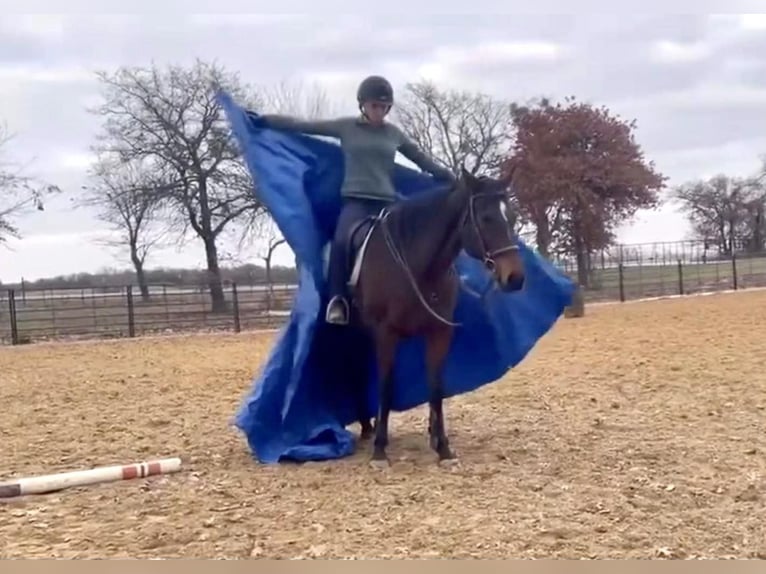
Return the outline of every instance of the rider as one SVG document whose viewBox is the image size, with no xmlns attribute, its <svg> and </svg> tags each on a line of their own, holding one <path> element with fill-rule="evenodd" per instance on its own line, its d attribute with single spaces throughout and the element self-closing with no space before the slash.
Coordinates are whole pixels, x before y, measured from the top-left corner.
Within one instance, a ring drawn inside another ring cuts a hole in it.
<svg viewBox="0 0 766 574">
<path fill-rule="evenodd" d="M 398 199 L 391 179 L 396 151 L 400 152 L 423 170 L 440 179 L 454 181 L 454 176 L 450 170 L 440 166 L 420 149 L 401 129 L 385 120 L 394 103 L 393 89 L 388 80 L 375 74 L 366 78 L 358 86 L 357 99 L 361 115 L 324 120 L 305 120 L 283 115 L 268 114 L 261 117 L 267 125 L 274 128 L 339 138 L 346 167 L 341 189 L 342 207 L 337 224 L 330 255 L 329 276 L 330 299 L 326 312 L 326 322 L 343 325 L 349 322 L 349 306 L 346 296 L 346 283 L 348 276 L 346 251 L 350 230 L 355 223 L 367 216 L 376 215 L 387 205 Z"/>
</svg>

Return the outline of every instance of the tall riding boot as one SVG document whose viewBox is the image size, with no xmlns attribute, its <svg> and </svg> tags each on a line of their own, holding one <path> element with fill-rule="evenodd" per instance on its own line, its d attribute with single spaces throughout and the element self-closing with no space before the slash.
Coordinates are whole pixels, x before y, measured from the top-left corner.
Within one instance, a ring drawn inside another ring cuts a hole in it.
<svg viewBox="0 0 766 574">
<path fill-rule="evenodd" d="M 329 291 L 331 297 L 327 307 L 325 320 L 329 323 L 339 325 L 347 325 L 349 321 L 350 310 L 348 302 L 346 298 L 346 290 L 347 272 L 345 235 L 340 232 L 333 242 L 331 249 L 329 267 Z"/>
</svg>

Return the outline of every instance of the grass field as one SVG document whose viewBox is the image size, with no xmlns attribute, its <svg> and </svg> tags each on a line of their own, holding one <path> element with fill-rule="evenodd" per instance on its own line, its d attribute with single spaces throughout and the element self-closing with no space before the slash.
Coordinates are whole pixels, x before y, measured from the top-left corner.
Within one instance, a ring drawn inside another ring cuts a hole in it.
<svg viewBox="0 0 766 574">
<path fill-rule="evenodd" d="M 256 465 L 241 437 L 228 424 L 272 343 L 273 335 L 251 333 L 149 338 L 102 342 L 53 343 L 0 348 L 1 477 L 27 475 L 176 455 L 184 457 L 185 471 L 156 479 L 108 483 L 0 504 L 0 558 L 67 557 L 306 558 L 493 558 L 683 558 L 766 558 L 766 527 L 763 516 L 766 476 L 764 417 L 766 413 L 766 350 L 759 335 L 766 320 L 766 291 L 753 291 L 622 305 L 593 306 L 583 319 L 560 321 L 519 367 L 497 383 L 447 402 L 447 427 L 461 462 L 455 469 L 438 467 L 426 439 L 427 410 L 421 408 L 393 416 L 390 470 L 377 471 L 367 466 L 368 447 L 341 461 L 272 467 Z"/>
</svg>

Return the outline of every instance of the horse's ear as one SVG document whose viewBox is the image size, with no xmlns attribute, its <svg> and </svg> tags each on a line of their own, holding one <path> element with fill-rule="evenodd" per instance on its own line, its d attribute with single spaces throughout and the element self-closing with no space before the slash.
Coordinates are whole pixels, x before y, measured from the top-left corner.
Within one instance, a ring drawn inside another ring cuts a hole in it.
<svg viewBox="0 0 766 574">
<path fill-rule="evenodd" d="M 497 180 L 498 188 L 502 190 L 506 190 L 510 193 L 512 193 L 512 189 L 511 187 L 513 180 L 514 174 L 516 170 L 516 164 L 514 164 L 509 168 L 505 169 L 499 180 Z"/>
<path fill-rule="evenodd" d="M 474 192 L 477 188 L 477 184 L 478 182 L 476 176 L 473 174 L 466 168 L 464 162 L 461 166 L 461 178 L 460 178 L 465 186 L 470 192 Z"/>
</svg>

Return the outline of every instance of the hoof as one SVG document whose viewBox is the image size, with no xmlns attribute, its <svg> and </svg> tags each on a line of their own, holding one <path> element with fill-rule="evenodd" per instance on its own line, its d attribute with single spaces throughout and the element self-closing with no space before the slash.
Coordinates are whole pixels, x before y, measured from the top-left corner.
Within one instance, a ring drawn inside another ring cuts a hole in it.
<svg viewBox="0 0 766 574">
<path fill-rule="evenodd" d="M 381 470 L 385 469 L 390 468 L 390 462 L 385 458 L 383 459 L 371 459 L 369 462 L 370 467 L 377 470 Z"/>
<path fill-rule="evenodd" d="M 440 459 L 438 462 L 438 465 L 443 468 L 457 468 L 461 466 L 458 458 L 455 457 L 451 458 Z"/>
</svg>

